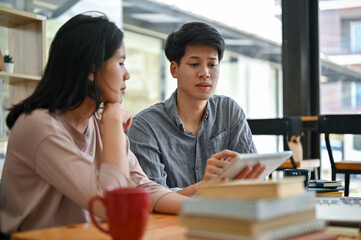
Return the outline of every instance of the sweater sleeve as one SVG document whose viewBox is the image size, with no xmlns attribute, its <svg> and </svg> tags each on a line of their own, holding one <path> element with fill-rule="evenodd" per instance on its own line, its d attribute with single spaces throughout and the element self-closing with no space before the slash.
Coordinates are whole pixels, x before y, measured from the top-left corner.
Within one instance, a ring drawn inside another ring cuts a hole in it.
<svg viewBox="0 0 361 240">
<path fill-rule="evenodd" d="M 41 143 L 36 152 L 36 171 L 41 176 L 58 190 L 86 209 L 90 198 L 95 195 L 102 195 L 107 187 L 147 187 L 151 193 L 152 210 L 158 198 L 170 191 L 148 179 L 142 170 L 136 158 L 132 152 L 128 149 L 128 159 L 130 166 L 130 178 L 126 177 L 118 167 L 102 162 L 99 170 L 97 170 L 94 164 L 82 156 L 73 146 L 70 141 L 63 136 L 50 136 Z"/>
<path fill-rule="evenodd" d="M 38 147 L 36 153 L 35 172 L 39 175 L 46 181 L 73 201 L 86 208 L 89 200 L 92 196 L 98 195 L 102 196 L 106 188 L 111 186 L 116 187 L 134 186 L 134 183 L 128 178 L 118 169 L 116 167 L 109 164 L 102 163 L 99 170 L 96 168 L 96 164 L 90 161 L 74 148 L 70 140 L 63 136 L 53 136 L 46 137 Z"/>
<path fill-rule="evenodd" d="M 148 179 L 148 178 L 141 168 L 137 159 L 133 152 L 129 151 L 130 173 L 131 178 L 132 180 L 138 187 L 142 187 L 146 188 L 150 191 L 151 197 L 151 209 L 153 210 L 154 207 L 157 201 L 164 195 L 168 193 L 173 192 L 172 191 L 160 185 L 155 182 Z"/>
</svg>

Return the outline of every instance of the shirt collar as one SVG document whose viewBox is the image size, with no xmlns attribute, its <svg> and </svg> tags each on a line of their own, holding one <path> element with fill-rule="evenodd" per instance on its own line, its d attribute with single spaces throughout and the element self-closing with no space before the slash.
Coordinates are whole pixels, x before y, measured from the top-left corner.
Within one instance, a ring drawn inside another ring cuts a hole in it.
<svg viewBox="0 0 361 240">
<path fill-rule="evenodd" d="M 170 98 L 165 101 L 165 108 L 169 116 L 174 120 L 176 124 L 182 131 L 184 130 L 182 121 L 181 120 L 178 113 L 177 104 L 177 88 L 172 94 Z"/>
<path fill-rule="evenodd" d="M 177 104 L 177 88 L 172 94 L 170 98 L 165 101 L 165 108 L 168 114 L 175 122 L 177 127 L 179 127 L 182 131 L 184 130 L 182 121 L 181 120 L 178 113 Z M 208 120 L 210 112 L 210 106 L 209 101 L 208 99 L 207 104 L 205 110 L 204 117 L 203 115 L 203 120 Z"/>
</svg>

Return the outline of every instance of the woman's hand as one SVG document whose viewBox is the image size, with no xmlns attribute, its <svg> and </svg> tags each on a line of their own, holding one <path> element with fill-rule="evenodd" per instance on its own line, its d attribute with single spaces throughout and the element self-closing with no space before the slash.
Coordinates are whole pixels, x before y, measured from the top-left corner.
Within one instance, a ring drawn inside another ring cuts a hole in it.
<svg viewBox="0 0 361 240">
<path fill-rule="evenodd" d="M 108 163 L 112 164 L 116 166 L 122 171 L 124 175 L 128 177 L 130 176 L 129 167 L 128 156 L 129 142 L 123 130 L 128 130 L 130 126 L 132 118 L 131 112 L 119 103 L 105 103 L 102 116 L 102 120 L 103 130 L 102 135 L 103 145 L 102 162 Z"/>
<path fill-rule="evenodd" d="M 132 114 L 130 110 L 124 107 L 119 103 L 104 103 L 103 115 L 102 116 L 103 125 L 115 126 L 114 125 L 114 124 L 118 124 L 120 123 L 123 128 L 124 131 L 128 130 L 131 124 L 132 118 Z"/>
</svg>

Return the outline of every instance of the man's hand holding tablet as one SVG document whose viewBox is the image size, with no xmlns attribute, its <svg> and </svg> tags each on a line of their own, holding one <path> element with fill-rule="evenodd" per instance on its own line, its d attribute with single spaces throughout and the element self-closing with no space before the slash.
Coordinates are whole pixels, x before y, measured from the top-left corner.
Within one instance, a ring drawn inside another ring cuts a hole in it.
<svg viewBox="0 0 361 240">
<path fill-rule="evenodd" d="M 208 159 L 204 175 L 203 180 L 193 185 L 193 188 L 187 192 L 181 194 L 188 196 L 194 195 L 198 190 L 200 184 L 211 181 L 226 181 L 236 179 L 263 179 L 293 155 L 291 151 L 263 154 L 252 153 L 242 154 L 229 150 L 225 150 L 213 155 Z"/>
<path fill-rule="evenodd" d="M 216 169 L 219 171 L 215 171 L 212 167 L 213 173 L 213 177 L 207 180 L 212 181 L 217 181 L 225 179 L 245 179 L 243 178 L 252 179 L 264 179 L 284 162 L 292 156 L 292 151 L 288 151 L 272 153 L 261 154 L 253 153 L 241 154 L 233 152 L 228 150 L 225 150 L 212 156 L 210 159 L 218 159 L 222 162 L 221 160 L 227 157 L 227 162 L 222 164 L 218 164 L 218 166 L 223 166 Z M 207 164 L 208 167 L 208 161 Z"/>
<path fill-rule="evenodd" d="M 235 158 L 240 154 L 230 150 L 225 150 L 213 155 L 207 160 L 207 164 L 206 169 L 204 175 L 203 181 L 208 181 L 218 176 L 232 161 Z M 230 179 L 257 179 L 264 171 L 266 169 L 265 166 L 259 163 L 252 166 L 247 166 L 239 171 L 238 175 Z M 229 178 L 225 175 L 224 180 L 226 180 Z"/>
</svg>

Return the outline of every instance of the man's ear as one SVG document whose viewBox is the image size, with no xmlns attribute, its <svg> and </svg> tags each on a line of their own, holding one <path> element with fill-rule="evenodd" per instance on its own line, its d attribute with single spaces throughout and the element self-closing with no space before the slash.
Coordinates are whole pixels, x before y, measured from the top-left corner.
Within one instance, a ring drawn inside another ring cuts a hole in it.
<svg viewBox="0 0 361 240">
<path fill-rule="evenodd" d="M 170 65 L 170 71 L 173 78 L 177 78 L 178 76 L 177 72 L 178 68 L 178 64 L 174 61 L 172 61 Z"/>
</svg>

